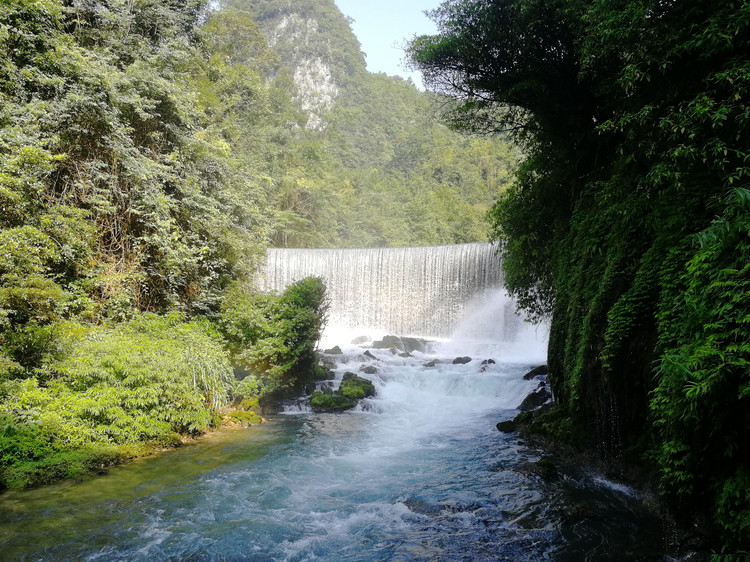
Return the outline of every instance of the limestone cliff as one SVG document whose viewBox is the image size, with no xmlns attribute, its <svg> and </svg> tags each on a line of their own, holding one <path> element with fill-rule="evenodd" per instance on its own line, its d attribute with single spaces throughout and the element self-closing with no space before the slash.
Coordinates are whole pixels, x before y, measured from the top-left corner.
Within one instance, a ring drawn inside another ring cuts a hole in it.
<svg viewBox="0 0 750 562">
<path fill-rule="evenodd" d="M 321 130 L 327 126 L 326 115 L 333 107 L 343 88 L 352 83 L 355 76 L 366 72 L 364 56 L 346 18 L 338 9 L 333 0 L 304 0 L 300 1 L 278 0 L 241 0 L 233 4 L 251 12 L 261 27 L 270 45 L 281 57 L 294 80 L 300 105 L 308 114 L 307 128 Z"/>
</svg>

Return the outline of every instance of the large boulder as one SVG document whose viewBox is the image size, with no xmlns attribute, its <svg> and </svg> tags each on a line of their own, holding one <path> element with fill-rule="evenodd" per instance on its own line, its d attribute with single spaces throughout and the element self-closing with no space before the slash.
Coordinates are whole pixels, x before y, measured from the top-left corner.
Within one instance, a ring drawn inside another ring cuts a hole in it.
<svg viewBox="0 0 750 562">
<path fill-rule="evenodd" d="M 548 375 L 548 369 L 547 365 L 541 365 L 532 369 L 523 376 L 524 380 L 531 380 L 538 376 L 544 375 Z"/>
<path fill-rule="evenodd" d="M 311 397 L 310 402 L 313 411 L 321 413 L 330 412 L 340 412 L 353 408 L 357 404 L 359 400 L 370 396 L 374 396 L 376 391 L 373 383 L 367 379 L 360 377 L 352 372 L 345 373 L 340 386 L 338 390 L 334 392 L 329 389 L 315 392 Z"/>
<path fill-rule="evenodd" d="M 422 339 L 411 337 L 402 337 L 389 335 L 380 340 L 372 343 L 372 347 L 376 349 L 385 349 L 394 348 L 402 352 L 424 351 L 427 341 Z"/>
<path fill-rule="evenodd" d="M 537 388 L 524 399 L 517 409 L 523 412 L 535 410 L 539 408 L 552 399 L 552 395 L 545 382 L 541 382 Z"/>
<path fill-rule="evenodd" d="M 335 412 L 344 411 L 353 408 L 357 403 L 357 399 L 350 398 L 336 394 L 329 394 L 319 391 L 312 394 L 311 401 L 310 401 L 312 409 L 316 412 L 322 413 L 329 412 Z"/>
<path fill-rule="evenodd" d="M 353 373 L 346 372 L 340 385 L 339 392 L 345 397 L 361 399 L 367 397 L 374 396 L 376 391 L 373 383 L 369 380 L 358 376 Z"/>
</svg>

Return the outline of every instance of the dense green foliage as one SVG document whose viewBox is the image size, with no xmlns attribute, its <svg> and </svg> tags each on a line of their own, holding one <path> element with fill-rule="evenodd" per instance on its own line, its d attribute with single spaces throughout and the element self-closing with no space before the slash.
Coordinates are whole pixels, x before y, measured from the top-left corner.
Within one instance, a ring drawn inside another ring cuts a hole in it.
<svg viewBox="0 0 750 562">
<path fill-rule="evenodd" d="M 202 0 L 152 1 L 4 0 L 0 5 L 0 445 L 2 486 L 18 486 L 76 474 L 136 453 L 143 444 L 173 444 L 177 434 L 196 434 L 217 421 L 219 409 L 231 398 L 257 398 L 267 409 L 291 393 L 305 391 L 319 374 L 314 349 L 325 317 L 324 287 L 318 280 L 304 280 L 279 296 L 257 295 L 248 289 L 266 246 L 361 246 L 450 243 L 485 239 L 487 227 L 483 216 L 507 185 L 518 155 L 502 140 L 466 139 L 430 121 L 431 99 L 404 80 L 369 74 L 348 22 L 330 0 L 298 2 L 232 2 L 222 6 Z M 314 127 L 295 77 L 300 59 L 319 61 L 331 69 L 338 94 L 320 113 L 322 126 Z M 295 22 L 310 22 L 304 42 L 295 40 Z M 290 24 L 287 35 L 270 33 L 285 18 Z"/>
<path fill-rule="evenodd" d="M 432 12 L 441 34 L 415 39 L 410 56 L 436 90 L 455 97 L 447 118 L 455 125 L 476 130 L 512 130 L 528 153 L 514 185 L 492 211 L 496 237 L 502 242 L 507 284 L 525 309 L 538 316 L 552 315 L 548 366 L 556 397 L 571 414 L 577 427 L 595 426 L 597 445 L 605 459 L 652 447 L 664 492 L 682 514 L 705 514 L 729 551 L 750 544 L 750 418 L 750 317 L 747 310 L 750 299 L 750 167 L 747 140 L 750 136 L 750 5 L 746 2 L 630 0 L 593 3 L 576 0 L 451 0 Z"/>
<path fill-rule="evenodd" d="M 241 423 L 256 423 L 261 419 L 253 411 L 259 402 L 269 408 L 288 395 L 302 392 L 320 374 L 315 348 L 325 317 L 325 288 L 318 279 L 310 278 L 292 285 L 281 295 L 255 295 L 234 287 L 224 300 L 219 323 L 225 338 L 206 319 L 187 322 L 178 314 L 163 316 L 144 314 L 110 328 L 61 323 L 51 326 L 53 344 L 38 368 L 32 371 L 15 370 L 0 380 L 0 487 L 16 487 L 46 482 L 61 477 L 75 476 L 136 454 L 142 444 L 166 446 L 179 442 L 179 434 L 196 435 L 215 423 L 217 414 L 230 400 L 243 398 L 240 411 L 229 415 Z M 235 380 L 235 368 L 246 368 L 250 374 L 240 381 Z"/>
<path fill-rule="evenodd" d="M 324 285 L 319 278 L 306 278 L 289 286 L 281 296 L 252 293 L 239 286 L 230 291 L 223 303 L 219 324 L 231 350 L 233 363 L 244 375 L 240 388 L 243 396 L 258 396 L 261 406 L 272 408 L 281 399 L 310 390 L 310 385 L 323 374 L 317 364 L 316 343 L 325 324 L 327 305 Z"/>
<path fill-rule="evenodd" d="M 248 393 L 248 384 L 236 386 L 229 350 L 238 351 L 209 322 L 216 321 L 230 283 L 247 283 L 254 273 L 273 223 L 269 177 L 297 152 L 303 115 L 293 101 L 283 74 L 271 80 L 279 61 L 248 14 L 230 11 L 210 15 L 205 2 L 69 2 L 65 0 L 7 0 L 0 7 L 0 486 L 22 486 L 80 474 L 144 451 L 143 445 L 171 445 L 182 434 L 197 434 L 217 421 L 217 412 L 232 397 Z M 311 320 L 306 301 L 291 294 L 266 317 L 268 331 L 285 334 L 286 353 L 270 359 L 257 374 L 272 373 L 278 386 L 297 387 L 287 381 L 311 369 L 320 325 Z"/>
<path fill-rule="evenodd" d="M 16 308 L 20 302 L 35 310 L 38 323 L 86 308 L 90 314 L 121 318 L 134 308 L 157 311 L 175 307 L 188 311 L 204 311 L 214 305 L 221 287 L 252 259 L 264 237 L 251 231 L 254 202 L 245 187 L 223 179 L 226 144 L 205 128 L 206 116 L 194 109 L 199 98 L 188 77 L 206 63 L 197 35 L 201 3 L 187 2 L 164 7 L 157 3 L 70 4 L 59 1 L 12 0 L 4 3 L 0 15 L 2 112 L 0 116 L 2 213 L 3 277 L 4 300 L 14 309 L 7 320 L 12 324 L 25 321 Z"/>
<path fill-rule="evenodd" d="M 83 329 L 79 326 L 59 326 L 66 349 L 59 350 L 57 359 L 51 360 L 32 377 L 7 381 L 1 387 L 0 415 L 3 419 L 0 472 L 0 485 L 16 486 L 36 483 L 50 478 L 48 471 L 51 463 L 58 466 L 58 470 L 71 472 L 70 466 L 102 457 L 115 458 L 124 453 L 113 446 L 146 443 L 166 445 L 174 442 L 176 433 L 196 433 L 210 425 L 214 411 L 227 403 L 234 385 L 233 373 L 221 341 L 206 322 L 185 323 L 177 314 L 166 317 L 144 315 L 110 329 L 98 328 Z"/>
</svg>

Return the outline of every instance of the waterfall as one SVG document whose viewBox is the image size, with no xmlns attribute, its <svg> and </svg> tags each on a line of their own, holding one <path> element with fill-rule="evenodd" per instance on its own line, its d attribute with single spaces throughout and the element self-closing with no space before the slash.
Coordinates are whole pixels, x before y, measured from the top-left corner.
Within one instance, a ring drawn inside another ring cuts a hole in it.
<svg viewBox="0 0 750 562">
<path fill-rule="evenodd" d="M 308 276 L 321 277 L 325 282 L 330 303 L 328 325 L 357 337 L 356 330 L 369 330 L 384 333 L 439 338 L 449 337 L 466 312 L 498 294 L 502 287 L 502 273 L 495 247 L 487 242 L 446 246 L 357 249 L 272 249 L 268 251 L 266 268 L 260 282 L 260 290 L 281 291 L 291 283 Z M 514 308 L 506 296 L 499 313 L 494 319 L 494 330 L 500 330 L 502 339 L 509 339 L 509 329 L 519 323 Z"/>
</svg>

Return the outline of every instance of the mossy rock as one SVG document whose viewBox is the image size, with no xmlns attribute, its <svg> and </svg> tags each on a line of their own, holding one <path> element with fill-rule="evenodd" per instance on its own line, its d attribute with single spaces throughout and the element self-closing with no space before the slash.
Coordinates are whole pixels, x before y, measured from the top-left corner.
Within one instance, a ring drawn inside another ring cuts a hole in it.
<svg viewBox="0 0 750 562">
<path fill-rule="evenodd" d="M 518 431 L 523 426 L 528 426 L 534 419 L 532 412 L 522 412 L 512 419 L 497 423 L 496 426 L 499 431 L 506 433 L 510 433 Z"/>
<path fill-rule="evenodd" d="M 507 421 L 500 422 L 496 424 L 497 429 L 502 432 L 507 433 L 511 433 L 516 431 L 518 426 L 515 420 L 505 420 Z"/>
<path fill-rule="evenodd" d="M 541 413 L 533 418 L 529 428 L 529 433 L 551 437 L 559 442 L 575 443 L 579 437 L 575 430 L 573 421 L 566 409 L 558 407 Z"/>
<path fill-rule="evenodd" d="M 342 395 L 334 394 L 325 394 L 319 391 L 312 394 L 310 403 L 315 412 L 335 412 L 347 410 L 353 407 L 357 404 L 357 399 L 347 397 Z"/>
<path fill-rule="evenodd" d="M 327 366 L 323 365 L 319 365 L 315 367 L 314 377 L 316 381 L 333 380 L 335 379 L 335 373 Z"/>
<path fill-rule="evenodd" d="M 241 410 L 246 411 L 255 411 L 260 408 L 257 396 L 252 398 L 246 398 L 242 400 L 239 406 Z"/>
<path fill-rule="evenodd" d="M 346 397 L 359 399 L 375 395 L 375 386 L 370 380 L 360 377 L 352 373 L 346 373 L 342 380 L 339 391 L 342 395 Z"/>
</svg>

